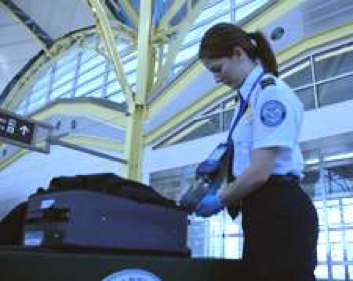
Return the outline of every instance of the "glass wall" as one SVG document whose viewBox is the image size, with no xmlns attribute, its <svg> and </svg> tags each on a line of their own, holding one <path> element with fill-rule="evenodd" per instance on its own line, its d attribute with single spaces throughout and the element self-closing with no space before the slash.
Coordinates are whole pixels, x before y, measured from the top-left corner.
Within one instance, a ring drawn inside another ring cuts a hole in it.
<svg viewBox="0 0 353 281">
<path fill-rule="evenodd" d="M 168 136 L 165 136 L 163 140 L 158 143 L 154 148 L 155 149 L 168 146 L 187 141 L 192 140 L 211 135 L 223 132 L 228 130 L 232 119 L 236 101 L 234 95 L 231 90 L 226 97 L 216 102 L 210 107 L 205 109 L 186 122 L 178 129 L 176 133 L 174 132 Z"/>
<path fill-rule="evenodd" d="M 353 159 L 348 159 L 336 161 L 331 160 L 333 155 L 323 155 L 323 162 L 314 169 L 319 176 L 315 187 L 318 191 L 312 197 L 319 213 L 320 231 L 318 246 L 318 265 L 316 270 L 316 274 L 318 278 L 326 280 L 353 280 L 353 274 L 352 245 L 353 223 Z"/>
<path fill-rule="evenodd" d="M 311 155 L 307 162 L 302 185 L 305 192 L 311 197 L 317 210 L 319 218 L 319 238 L 317 248 L 318 265 L 315 272 L 317 280 L 353 280 L 353 160 L 351 152 L 336 154 L 322 154 L 320 162 L 320 156 L 318 151 Z M 241 258 L 243 238 L 241 226 L 241 215 L 234 221 L 228 216 L 227 212 L 223 211 L 217 215 L 207 219 L 191 216 L 188 234 L 188 245 L 192 251 L 192 257 L 210 257 Z M 156 190 L 172 199 L 177 199 L 181 191 L 187 184 L 191 184 L 194 176 L 196 165 L 152 173 L 150 183 Z"/>
<path fill-rule="evenodd" d="M 280 75 L 294 90 L 303 103 L 305 110 L 309 110 L 353 99 L 353 43 L 343 44 L 343 45 L 315 53 L 299 62 L 283 69 Z"/>
<path fill-rule="evenodd" d="M 120 103 L 125 103 L 125 96 L 111 64 L 105 54 L 97 52 L 102 44 L 101 39 L 95 35 L 87 38 L 82 44 L 90 47 L 86 50 L 71 49 L 63 53 L 60 59 L 51 63 L 48 70 L 41 72 L 41 78 L 30 89 L 26 94 L 25 99 L 17 110 L 17 113 L 24 114 L 28 114 L 41 107 L 52 100 L 64 98 L 87 97 L 91 97 L 107 99 Z M 170 73 L 170 78 L 173 79 L 196 58 L 201 37 L 207 28 L 218 22 L 235 22 L 245 18 L 253 12 L 269 2 L 268 0 L 211 0 L 204 9 L 190 29 L 185 39 L 182 43 Z M 136 89 L 136 81 L 137 55 L 133 41 L 132 43 L 123 38 L 117 39 L 117 48 L 121 57 L 127 81 L 134 92 Z M 185 140 L 198 137 L 198 132 L 191 136 L 186 137 Z M 210 124 L 211 127 L 218 126 L 218 124 Z M 195 128 L 199 128 L 199 124 L 195 124 Z"/>
<path fill-rule="evenodd" d="M 349 43 L 309 56 L 294 64 L 283 68 L 280 73 L 281 78 L 291 87 L 302 102 L 306 111 L 353 99 L 353 43 Z M 178 128 L 154 147 L 158 148 L 187 141 L 214 134 L 227 130 L 233 113 L 235 103 L 235 99 L 229 99 L 227 102 L 219 101 L 217 106 L 219 110 L 213 114 L 206 114 L 210 109 L 205 109 L 197 114 L 189 121 Z"/>
</svg>

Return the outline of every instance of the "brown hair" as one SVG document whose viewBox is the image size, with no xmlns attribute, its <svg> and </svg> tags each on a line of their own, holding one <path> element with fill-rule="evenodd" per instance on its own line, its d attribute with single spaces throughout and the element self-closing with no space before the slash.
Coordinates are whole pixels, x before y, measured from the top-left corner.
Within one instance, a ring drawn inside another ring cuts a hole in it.
<svg viewBox="0 0 353 281">
<path fill-rule="evenodd" d="M 198 55 L 200 59 L 214 59 L 224 57 L 231 57 L 233 54 L 234 47 L 239 46 L 244 50 L 250 59 L 254 60 L 259 59 L 261 62 L 266 72 L 272 73 L 273 75 L 278 76 L 278 68 L 276 59 L 268 41 L 262 33 L 258 31 L 250 33 L 248 33 L 236 25 L 228 23 L 220 23 L 211 27 L 204 35 L 201 41 Z"/>
</svg>

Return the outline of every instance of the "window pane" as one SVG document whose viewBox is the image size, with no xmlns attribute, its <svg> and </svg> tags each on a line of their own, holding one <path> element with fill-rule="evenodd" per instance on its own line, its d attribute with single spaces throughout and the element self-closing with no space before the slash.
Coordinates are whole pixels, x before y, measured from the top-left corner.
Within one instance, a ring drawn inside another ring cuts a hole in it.
<svg viewBox="0 0 353 281">
<path fill-rule="evenodd" d="M 185 62 L 186 61 L 194 57 L 195 57 L 198 52 L 199 46 L 198 44 L 195 44 L 191 46 L 179 52 L 179 53 L 176 58 L 175 63 Z"/>
<path fill-rule="evenodd" d="M 40 99 L 46 97 L 49 91 L 49 88 L 40 88 L 42 89 L 38 90 L 33 89 L 32 93 L 29 98 L 29 102 L 31 103 Z"/>
<path fill-rule="evenodd" d="M 114 70 L 110 70 L 108 74 L 108 83 L 109 83 L 114 80 L 117 80 L 117 78 L 116 74 Z"/>
<path fill-rule="evenodd" d="M 79 71 L 81 73 L 83 73 L 95 67 L 100 64 L 104 64 L 106 58 L 100 55 L 97 55 L 92 58 L 91 57 L 88 61 L 82 62 Z"/>
<path fill-rule="evenodd" d="M 319 172 L 318 170 L 315 170 L 311 171 L 304 171 L 304 176 L 303 183 L 302 181 L 304 191 L 312 198 L 321 194 L 321 186 L 319 180 Z"/>
<path fill-rule="evenodd" d="M 310 110 L 315 108 L 315 99 L 313 86 L 308 88 L 303 89 L 299 90 L 296 90 L 295 92 L 303 104 L 304 108 L 305 111 Z"/>
<path fill-rule="evenodd" d="M 345 272 L 344 265 L 333 265 L 332 268 L 332 273 L 334 280 L 345 280 Z"/>
<path fill-rule="evenodd" d="M 191 140 L 203 137 L 214 134 L 220 132 L 220 116 L 221 115 L 217 114 L 204 119 L 194 121 L 185 128 L 184 128 L 169 139 L 161 145 L 165 144 L 169 145 Z"/>
<path fill-rule="evenodd" d="M 338 207 L 335 207 L 331 208 L 327 208 L 328 214 L 328 223 L 331 224 L 339 224 L 341 223 L 341 219 L 340 210 Z M 330 236 L 331 238 L 331 233 Z"/>
<path fill-rule="evenodd" d="M 98 77 L 97 78 L 97 79 L 92 80 L 87 83 L 80 85 L 77 89 L 75 93 L 76 98 L 77 97 L 82 96 L 87 94 L 93 90 L 97 89 L 98 87 L 102 87 L 103 81 L 104 81 L 104 77 L 102 76 Z"/>
<path fill-rule="evenodd" d="M 231 123 L 234 113 L 234 109 L 230 110 L 228 110 L 223 113 L 223 126 L 222 130 L 224 131 L 230 129 Z"/>
<path fill-rule="evenodd" d="M 242 242 L 240 237 L 227 237 L 229 236 L 225 237 L 225 245 L 224 250 L 225 248 L 225 252 L 224 254 L 225 258 L 237 259 L 241 258 L 242 248 Z"/>
<path fill-rule="evenodd" d="M 50 95 L 50 100 L 53 100 L 60 97 L 61 97 L 64 93 L 66 97 L 69 91 L 71 94 L 73 90 L 72 87 L 72 83 L 67 83 L 67 84 L 52 91 Z"/>
<path fill-rule="evenodd" d="M 347 253 L 347 257 L 348 261 L 351 261 L 352 263 L 353 259 L 353 242 L 347 242 L 347 250 L 346 248 Z"/>
<path fill-rule="evenodd" d="M 348 265 L 349 278 L 351 278 L 348 280 L 353 280 L 353 265 Z"/>
<path fill-rule="evenodd" d="M 96 67 L 94 68 L 89 71 L 84 73 L 80 76 L 79 76 L 78 80 L 78 84 L 80 84 L 84 83 L 84 82 L 89 80 L 98 76 L 104 76 L 105 67 L 106 67 L 105 63 L 103 63 Z"/>
<path fill-rule="evenodd" d="M 68 61 L 64 64 L 59 65 L 58 63 L 55 70 L 55 78 L 59 77 L 66 74 L 68 72 L 72 72 L 74 73 L 76 69 L 77 65 L 77 58 L 73 58 L 72 60 Z"/>
<path fill-rule="evenodd" d="M 218 15 L 230 9 L 230 1 L 228 0 L 222 0 L 224 1 L 219 1 L 219 2 L 210 6 L 206 9 L 205 8 L 201 14 L 200 14 L 195 23 L 196 24 L 197 24 L 209 18 L 213 17 L 218 14 Z"/>
<path fill-rule="evenodd" d="M 343 245 L 341 244 L 336 243 L 332 243 L 331 246 L 331 255 L 332 261 L 343 261 L 344 257 L 343 252 Z"/>
<path fill-rule="evenodd" d="M 347 77 L 338 79 L 338 80 L 327 82 L 318 86 L 318 96 L 319 106 L 323 106 L 340 102 L 350 100 L 353 98 L 353 76 L 349 76 Z"/>
<path fill-rule="evenodd" d="M 126 101 L 125 96 L 122 92 L 118 92 L 110 96 L 109 97 L 108 99 L 112 101 L 114 101 L 118 103 L 125 103 Z"/>
<path fill-rule="evenodd" d="M 77 50 L 70 50 L 68 51 L 61 55 L 63 56 L 57 61 L 56 66 L 56 68 L 57 70 L 61 68 L 62 67 L 67 66 L 65 65 L 75 64 L 79 53 Z"/>
<path fill-rule="evenodd" d="M 329 235 L 330 239 L 330 242 L 342 242 L 342 232 L 338 231 L 330 231 Z"/>
<path fill-rule="evenodd" d="M 50 76 L 51 77 L 48 73 L 47 75 L 46 75 L 35 83 L 33 87 L 33 92 L 35 92 L 39 90 L 46 89 L 50 88 L 49 87 Z"/>
<path fill-rule="evenodd" d="M 56 77 L 55 75 L 55 80 L 53 84 L 53 88 L 56 88 L 60 86 L 69 81 L 72 83 L 75 75 L 75 72 L 73 71 L 71 71 L 59 77 Z"/>
<path fill-rule="evenodd" d="M 124 72 L 127 73 L 128 73 L 132 71 L 137 69 L 137 58 L 135 59 L 133 59 L 128 62 L 124 64 Z"/>
<path fill-rule="evenodd" d="M 186 36 L 183 42 L 183 46 L 184 45 L 195 40 L 200 40 L 202 36 L 209 28 L 217 23 L 224 22 L 230 22 L 230 13 L 227 13 L 221 17 L 213 19 L 212 21 L 207 23 L 203 24 L 195 29 L 189 32 Z"/>
<path fill-rule="evenodd" d="M 239 5 L 244 4 L 241 2 L 245 2 L 246 0 L 242 1 L 236 1 L 238 4 L 239 8 L 236 9 L 236 20 L 239 21 L 249 15 L 257 9 L 268 2 L 268 0 L 262 0 L 252 1 L 248 1 L 248 4 L 244 5 L 240 7 Z"/>
<path fill-rule="evenodd" d="M 111 83 L 107 86 L 107 96 L 109 96 L 114 93 L 116 93 L 121 90 L 120 84 L 116 81 L 115 81 Z"/>
<path fill-rule="evenodd" d="M 317 246 L 317 258 L 319 262 L 323 262 L 327 260 L 327 253 L 326 244 L 322 244 Z"/>
<path fill-rule="evenodd" d="M 104 90 L 104 89 L 100 87 L 101 88 L 98 88 L 92 91 L 85 95 L 86 96 L 100 98 L 102 98 Z"/>
<path fill-rule="evenodd" d="M 315 276 L 318 278 L 327 279 L 328 277 L 328 266 L 326 265 L 318 265 L 315 269 Z"/>
<path fill-rule="evenodd" d="M 321 80 L 333 77 L 342 74 L 353 71 L 353 45 L 347 45 L 337 49 L 326 52 L 315 57 L 315 74 L 317 80 Z"/>
<path fill-rule="evenodd" d="M 290 87 L 295 88 L 309 84 L 313 82 L 312 75 L 312 73 L 309 60 L 305 60 L 283 71 L 280 76 Z"/>
<path fill-rule="evenodd" d="M 344 206 L 343 213 L 343 218 L 345 223 L 353 223 L 353 206 Z M 353 243 L 353 232 L 352 235 L 352 240 L 351 240 Z"/>
</svg>

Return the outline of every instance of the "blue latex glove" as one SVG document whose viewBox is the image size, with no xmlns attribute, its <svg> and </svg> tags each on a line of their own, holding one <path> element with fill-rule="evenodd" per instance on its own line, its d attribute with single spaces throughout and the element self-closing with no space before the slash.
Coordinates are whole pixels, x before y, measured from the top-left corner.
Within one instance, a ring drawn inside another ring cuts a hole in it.
<svg viewBox="0 0 353 281">
<path fill-rule="evenodd" d="M 204 217 L 208 217 L 218 213 L 219 212 L 225 207 L 220 198 L 218 194 L 214 194 L 207 194 L 201 201 L 197 206 L 195 209 L 195 213 L 199 216 Z"/>
</svg>

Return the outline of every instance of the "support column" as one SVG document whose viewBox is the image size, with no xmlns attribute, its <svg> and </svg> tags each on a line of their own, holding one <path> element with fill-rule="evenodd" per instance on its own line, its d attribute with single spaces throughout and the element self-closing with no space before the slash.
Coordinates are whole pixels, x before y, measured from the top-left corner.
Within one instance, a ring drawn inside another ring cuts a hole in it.
<svg viewBox="0 0 353 281">
<path fill-rule="evenodd" d="M 131 179 L 138 180 L 142 179 L 143 148 L 144 144 L 144 134 L 143 121 L 145 120 L 146 112 L 146 98 L 151 90 L 154 77 L 154 54 L 151 42 L 152 19 L 154 0 L 145 0 L 140 2 L 140 10 L 138 34 L 138 47 L 137 80 L 137 89 L 136 94 L 132 108 L 131 114 L 128 119 L 128 125 L 126 133 L 126 157 L 128 160 L 127 173 L 127 177 Z"/>
</svg>

